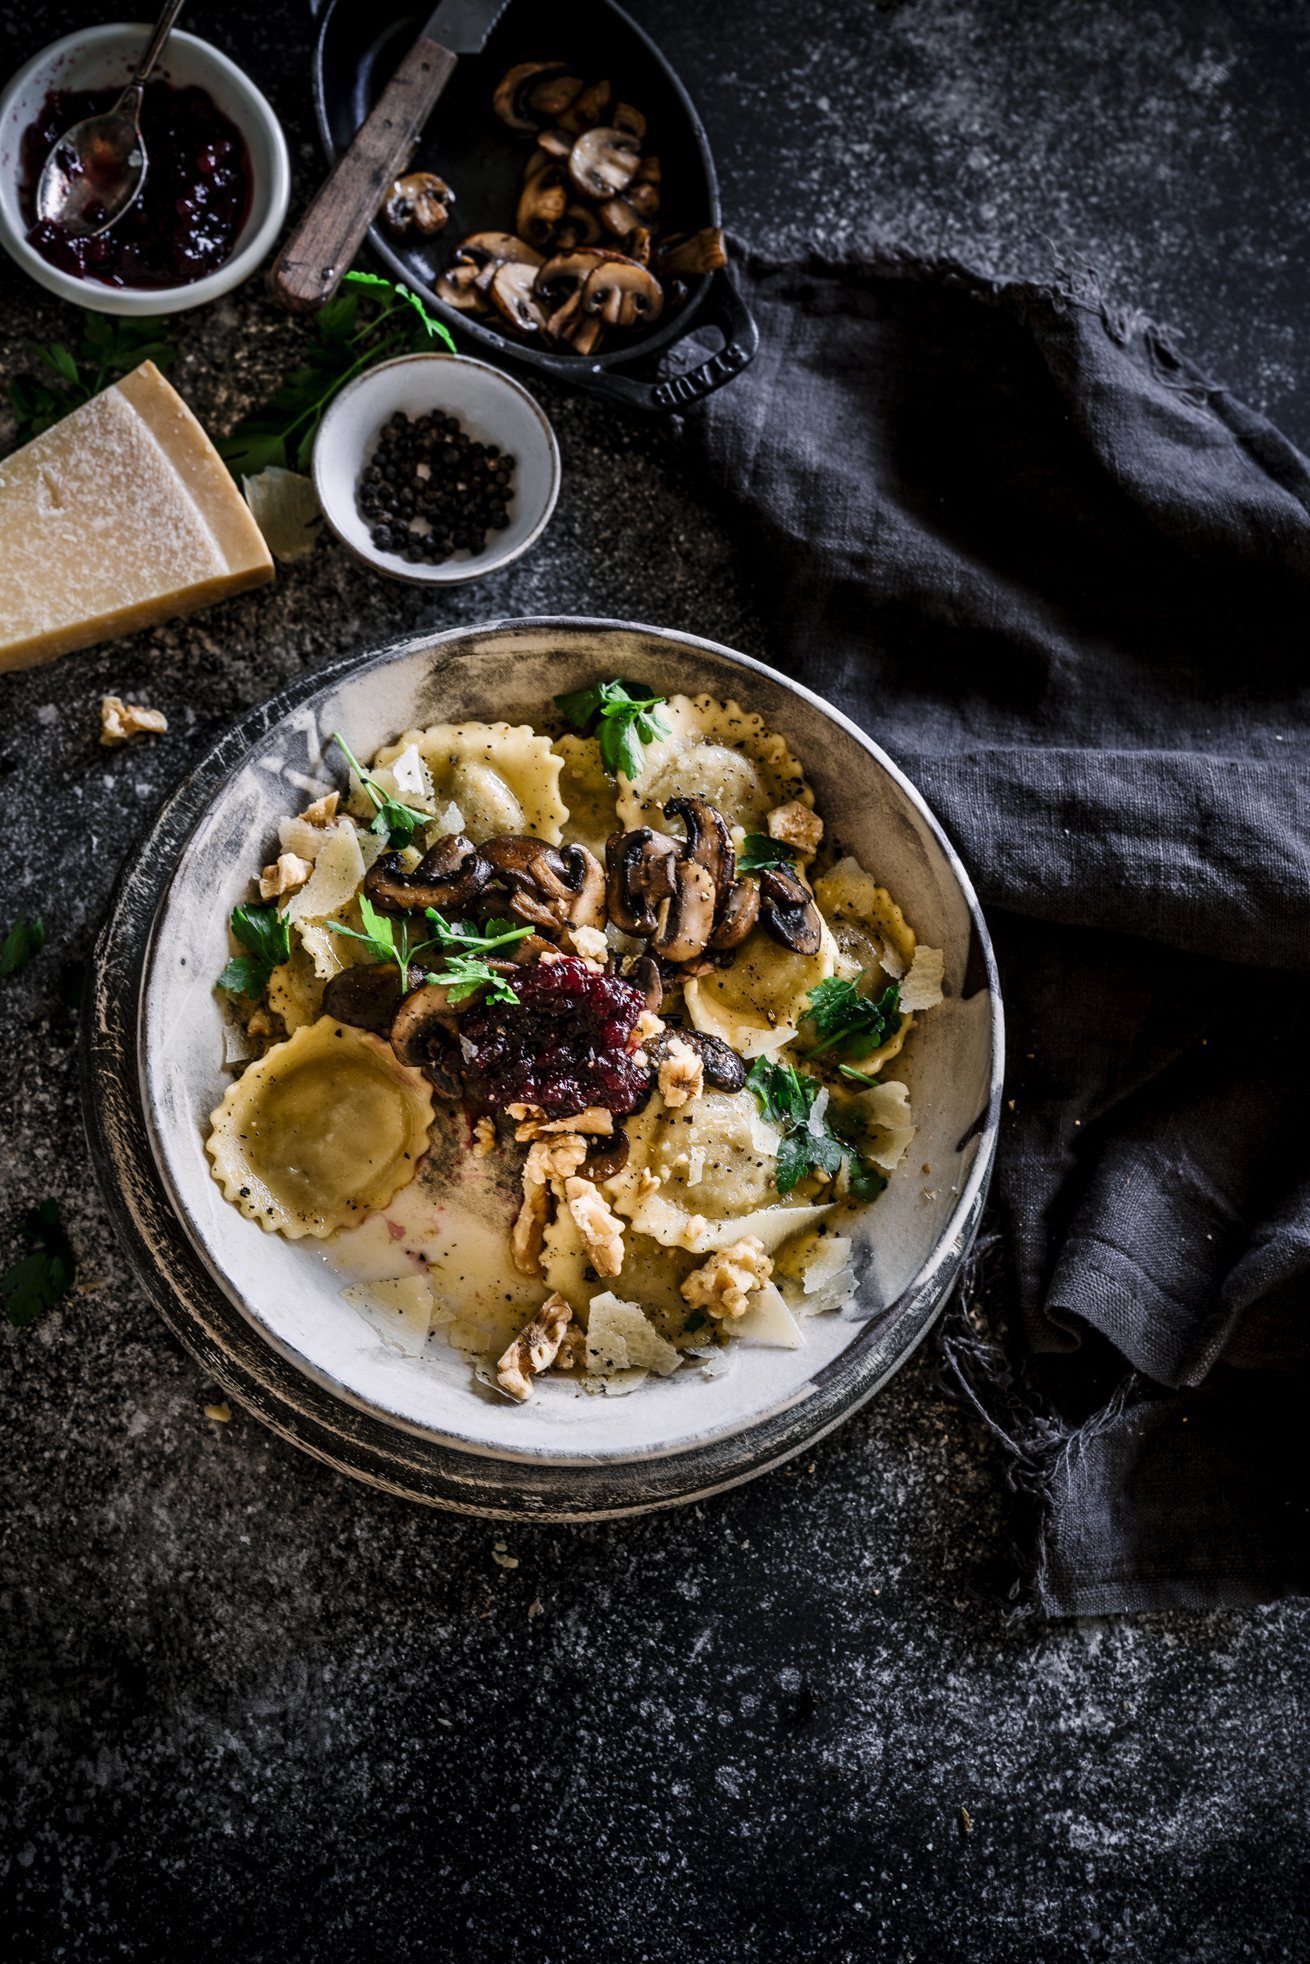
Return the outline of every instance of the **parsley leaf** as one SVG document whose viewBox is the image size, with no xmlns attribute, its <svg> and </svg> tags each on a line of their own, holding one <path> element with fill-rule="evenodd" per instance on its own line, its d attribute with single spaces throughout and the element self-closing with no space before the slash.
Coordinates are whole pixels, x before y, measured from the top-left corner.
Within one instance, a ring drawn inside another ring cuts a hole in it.
<svg viewBox="0 0 1310 1964">
<path fill-rule="evenodd" d="M 430 315 L 417 294 L 376 274 L 351 270 L 337 295 L 316 313 L 302 364 L 292 370 L 263 406 L 247 415 L 217 447 L 235 476 L 253 475 L 272 465 L 304 472 L 322 419 L 329 404 L 349 381 L 377 362 L 402 354 L 427 350 L 435 340 L 453 354 L 456 346 L 444 326 Z"/>
<path fill-rule="evenodd" d="M 152 360 L 162 370 L 176 358 L 177 349 L 165 337 L 161 323 L 153 320 L 119 319 L 90 313 L 84 319 L 76 351 L 63 342 L 30 345 L 41 372 L 26 372 L 12 378 L 8 385 L 9 402 L 17 423 L 17 439 L 22 444 L 45 430 L 145 360 Z"/>
<path fill-rule="evenodd" d="M 444 985 L 452 1005 L 464 1002 L 484 988 L 487 992 L 484 1000 L 517 1004 L 520 998 L 504 977 L 492 970 L 487 963 L 474 956 L 452 952 L 443 957 L 442 968 L 425 976 L 427 983 Z"/>
<path fill-rule="evenodd" d="M 862 971 L 853 982 L 832 976 L 808 992 L 808 1020 L 812 1022 L 821 1039 L 808 1053 L 811 1058 L 838 1044 L 844 1044 L 853 1056 L 866 1056 L 890 1040 L 900 1028 L 899 987 L 894 982 L 877 998 L 860 994 L 858 985 L 866 973 Z"/>
<path fill-rule="evenodd" d="M 260 906 L 238 906 L 231 912 L 230 925 L 233 936 L 251 953 L 231 959 L 214 985 L 227 993 L 255 998 L 262 995 L 275 968 L 291 958 L 289 923 L 279 914 L 275 902 Z"/>
<path fill-rule="evenodd" d="M 330 740 L 342 750 L 351 769 L 376 809 L 369 828 L 375 834 L 387 837 L 392 848 L 403 848 L 409 845 L 415 832 L 432 822 L 433 814 L 407 806 L 387 794 L 358 762 L 340 734 L 334 732 Z"/>
<path fill-rule="evenodd" d="M 446 986 L 452 1004 L 464 1001 L 483 988 L 487 989 L 486 1001 L 501 1001 L 516 1004 L 520 999 L 507 980 L 489 965 L 485 957 L 489 951 L 516 943 L 531 933 L 531 929 L 502 918 L 491 918 L 481 932 L 473 922 L 450 923 L 435 909 L 428 908 L 425 913 L 436 929 L 435 941 L 443 948 L 442 967 L 426 975 L 426 981 Z"/>
<path fill-rule="evenodd" d="M 0 942 L 0 978 L 6 978 L 14 974 L 38 954 L 44 944 L 45 932 L 43 921 L 39 916 L 31 919 L 21 915 Z"/>
<path fill-rule="evenodd" d="M 584 734 L 597 734 L 603 766 L 613 778 L 621 774 L 633 782 L 640 778 L 644 769 L 643 747 L 670 733 L 669 726 L 654 712 L 666 701 L 640 684 L 614 679 L 554 698 L 566 721 Z"/>
<path fill-rule="evenodd" d="M 818 1080 L 798 1073 L 794 1065 L 758 1058 L 746 1081 L 759 1099 L 764 1115 L 782 1127 L 775 1171 L 775 1184 L 780 1195 L 789 1194 L 803 1178 L 819 1171 L 835 1178 L 845 1160 L 850 1162 L 850 1192 L 858 1199 L 874 1198 L 883 1188 L 871 1183 L 880 1178 L 862 1163 L 855 1145 L 837 1133 L 823 1108 L 816 1119 L 814 1109 L 823 1088 Z"/>
<path fill-rule="evenodd" d="M 766 834 L 752 833 L 746 835 L 737 856 L 737 869 L 738 873 L 753 872 L 774 868 L 794 868 L 798 857 L 796 849 Z"/>
<path fill-rule="evenodd" d="M 376 910 L 366 895 L 361 892 L 358 903 L 365 930 L 361 932 L 340 922 L 328 920 L 325 924 L 330 931 L 355 939 L 367 947 L 375 964 L 395 963 L 401 970 L 402 977 L 406 977 L 409 963 L 408 934 L 407 924 L 399 922 L 400 944 L 396 938 L 397 924 Z"/>
<path fill-rule="evenodd" d="M 57 1201 L 49 1197 L 25 1213 L 18 1224 L 21 1237 L 31 1245 L 29 1251 L 0 1275 L 0 1291 L 9 1323 L 19 1328 L 30 1324 L 69 1293 L 76 1274 L 76 1260 L 62 1221 Z"/>
</svg>

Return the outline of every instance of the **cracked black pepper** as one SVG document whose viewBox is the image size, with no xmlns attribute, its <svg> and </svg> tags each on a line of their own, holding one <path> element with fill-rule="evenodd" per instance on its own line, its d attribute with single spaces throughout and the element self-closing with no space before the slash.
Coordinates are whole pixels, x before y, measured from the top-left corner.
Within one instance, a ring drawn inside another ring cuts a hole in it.
<svg viewBox="0 0 1310 1964">
<path fill-rule="evenodd" d="M 396 410 L 382 427 L 372 456 L 357 486 L 357 508 L 369 527 L 373 546 L 413 564 L 441 564 L 461 550 L 475 555 L 485 549 L 488 534 L 507 529 L 516 460 L 495 446 L 471 439 L 453 415 L 436 410 L 415 418 Z"/>
</svg>

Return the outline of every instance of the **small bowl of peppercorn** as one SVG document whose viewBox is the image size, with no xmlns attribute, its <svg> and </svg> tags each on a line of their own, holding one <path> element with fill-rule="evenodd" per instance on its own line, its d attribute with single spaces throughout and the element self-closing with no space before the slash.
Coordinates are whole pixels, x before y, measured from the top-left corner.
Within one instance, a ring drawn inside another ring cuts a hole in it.
<svg viewBox="0 0 1310 1964">
<path fill-rule="evenodd" d="M 377 364 L 341 392 L 322 421 L 313 452 L 312 476 L 327 523 L 343 544 L 370 567 L 391 577 L 416 584 L 447 585 L 469 582 L 504 567 L 534 545 L 550 520 L 558 495 L 561 463 L 554 433 L 542 409 L 520 384 L 485 363 L 462 356 L 422 353 Z"/>
</svg>

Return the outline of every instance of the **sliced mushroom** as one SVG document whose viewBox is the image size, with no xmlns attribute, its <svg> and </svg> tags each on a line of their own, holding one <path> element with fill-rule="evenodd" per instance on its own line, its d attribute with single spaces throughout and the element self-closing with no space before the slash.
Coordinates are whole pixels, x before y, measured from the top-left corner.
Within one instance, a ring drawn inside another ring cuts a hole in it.
<svg viewBox="0 0 1310 1964">
<path fill-rule="evenodd" d="M 581 247 L 594 246 L 603 235 L 601 222 L 592 209 L 576 203 L 568 207 L 563 219 L 559 221 L 555 229 L 555 243 L 560 250 L 565 252 Z"/>
<path fill-rule="evenodd" d="M 646 1009 L 653 1015 L 658 1015 L 663 1001 L 663 983 L 658 965 L 651 956 L 640 956 L 634 961 L 624 977 L 631 985 L 642 992 Z"/>
<path fill-rule="evenodd" d="M 616 238 L 627 242 L 639 225 L 638 214 L 624 196 L 608 199 L 598 207 L 598 216 L 606 231 Z"/>
<path fill-rule="evenodd" d="M 637 226 L 625 239 L 627 255 L 639 265 L 646 266 L 650 263 L 653 241 L 653 235 L 649 227 Z"/>
<path fill-rule="evenodd" d="M 763 924 L 774 937 L 796 953 L 810 955 L 818 953 L 822 942 L 822 920 L 811 893 L 794 874 L 782 868 L 772 868 L 761 871 L 759 878 L 761 896 L 760 917 Z"/>
<path fill-rule="evenodd" d="M 435 288 L 437 298 L 449 307 L 464 313 L 484 315 L 492 311 L 485 296 L 475 285 L 478 269 L 468 265 L 450 268 L 438 278 Z"/>
<path fill-rule="evenodd" d="M 650 942 L 651 953 L 672 965 L 693 959 L 704 951 L 712 931 L 717 897 L 713 878 L 704 867 L 691 860 L 679 860 L 675 868 L 676 892 L 662 906 L 656 931 Z"/>
<path fill-rule="evenodd" d="M 574 139 L 567 133 L 557 128 L 541 130 L 537 138 L 537 148 L 551 157 L 560 160 L 567 158 L 571 151 Z"/>
<path fill-rule="evenodd" d="M 555 338 L 568 344 L 579 355 L 591 355 L 600 345 L 604 336 L 604 325 L 599 315 L 582 313 L 580 305 L 558 327 Z"/>
<path fill-rule="evenodd" d="M 548 161 L 548 165 L 523 186 L 516 212 L 516 233 L 531 246 L 546 244 L 549 240 L 552 226 L 565 214 L 570 198 L 568 183 L 563 166 Z"/>
<path fill-rule="evenodd" d="M 726 1091 L 740 1090 L 747 1081 L 747 1065 L 727 1043 L 711 1035 L 677 1025 L 668 1027 L 644 1046 L 656 1070 L 672 1044 L 677 1041 L 696 1051 L 701 1058 L 705 1081 L 714 1088 Z"/>
<path fill-rule="evenodd" d="M 505 262 L 497 268 L 491 282 L 491 297 L 497 309 L 510 323 L 526 333 L 545 332 L 547 316 L 535 294 L 536 271 L 530 264 Z"/>
<path fill-rule="evenodd" d="M 428 851 L 411 874 L 402 871 L 399 853 L 384 853 L 366 873 L 362 891 L 379 911 L 393 915 L 431 907 L 442 908 L 467 902 L 487 885 L 492 871 L 487 859 L 462 835 L 447 835 Z"/>
<path fill-rule="evenodd" d="M 526 133 L 533 132 L 568 104 L 555 104 L 559 84 L 568 74 L 568 64 L 562 61 L 542 62 L 533 61 L 517 64 L 505 74 L 494 93 L 493 106 L 498 117 L 512 129 Z M 581 86 L 579 82 L 567 101 L 573 102 Z"/>
<path fill-rule="evenodd" d="M 572 73 L 544 77 L 525 90 L 525 102 L 530 111 L 548 119 L 557 118 L 569 109 L 583 88 L 582 80 Z"/>
<path fill-rule="evenodd" d="M 569 174 L 578 190 L 585 196 L 598 200 L 605 200 L 623 193 L 636 175 L 641 160 L 638 142 L 630 133 L 611 127 L 588 129 L 574 141 L 568 160 Z"/>
<path fill-rule="evenodd" d="M 411 1068 L 420 1069 L 441 1096 L 458 1099 L 463 1093 L 458 1064 L 459 1053 L 450 1020 L 455 1013 L 444 985 L 430 983 L 414 990 L 401 1001 L 391 1025 L 390 1036 L 392 1050 L 400 1062 Z"/>
<path fill-rule="evenodd" d="M 455 249 L 451 266 L 437 286 L 442 299 L 448 298 L 447 287 L 464 296 L 472 292 L 474 305 L 487 310 L 491 305 L 490 290 L 496 272 L 502 264 L 523 264 L 535 269 L 543 264 L 542 255 L 510 233 L 488 231 L 470 235 Z M 461 305 L 465 311 L 472 310 L 468 301 L 452 300 L 450 304 Z"/>
<path fill-rule="evenodd" d="M 760 910 L 760 891 L 758 883 L 754 879 L 744 878 L 731 885 L 723 901 L 709 947 L 717 952 L 734 949 L 742 943 L 756 925 Z"/>
<path fill-rule="evenodd" d="M 618 1174 L 626 1164 L 630 1148 L 628 1136 L 621 1126 L 617 1126 L 612 1134 L 593 1145 L 578 1169 L 580 1176 L 597 1184 Z"/>
<path fill-rule="evenodd" d="M 649 269 L 632 260 L 621 257 L 597 267 L 588 280 L 583 295 L 583 312 L 598 314 L 608 324 L 624 328 L 657 320 L 663 309 L 664 299 L 661 287 Z"/>
<path fill-rule="evenodd" d="M 656 932 L 661 906 L 676 895 L 677 845 L 671 839 L 646 827 L 611 835 L 606 844 L 609 918 L 619 929 L 628 934 L 643 936 Z"/>
<path fill-rule="evenodd" d="M 625 102 L 616 103 L 609 119 L 613 127 L 633 136 L 639 144 L 644 139 L 647 129 L 647 119 L 637 108 Z"/>
<path fill-rule="evenodd" d="M 383 218 L 389 230 L 399 236 L 414 228 L 429 237 L 440 231 L 448 221 L 450 205 L 454 202 L 453 193 L 443 179 L 431 172 L 413 172 L 396 178 L 383 205 Z"/>
<path fill-rule="evenodd" d="M 735 852 L 728 827 L 720 812 L 707 800 L 697 797 L 680 797 L 669 800 L 663 807 L 664 817 L 682 821 L 687 837 L 686 857 L 705 868 L 714 882 L 717 906 L 723 906 L 735 877 Z"/>
<path fill-rule="evenodd" d="M 393 965 L 360 965 L 344 968 L 329 979 L 324 990 L 322 1004 L 324 1014 L 339 1022 L 383 1036 L 388 1036 L 402 996 L 401 977 Z"/>
<path fill-rule="evenodd" d="M 636 214 L 640 222 L 651 222 L 658 216 L 661 208 L 661 199 L 658 186 L 653 183 L 634 182 L 625 193 L 625 201 Z"/>
<path fill-rule="evenodd" d="M 613 95 L 612 86 L 606 79 L 587 85 L 576 94 L 566 109 L 561 112 L 557 119 L 561 127 L 576 135 L 602 123 L 609 110 Z"/>
<path fill-rule="evenodd" d="M 723 231 L 718 227 L 708 227 L 692 235 L 682 235 L 665 239 L 657 255 L 657 268 L 662 277 L 676 274 L 693 275 L 710 272 L 726 265 L 727 259 Z"/>
<path fill-rule="evenodd" d="M 604 920 L 605 876 L 595 856 L 578 843 L 558 849 L 541 840 L 525 835 L 505 835 L 486 843 L 483 850 L 495 873 L 512 890 L 509 911 L 514 917 L 553 930 L 566 923 L 571 926 L 600 926 Z"/>
</svg>

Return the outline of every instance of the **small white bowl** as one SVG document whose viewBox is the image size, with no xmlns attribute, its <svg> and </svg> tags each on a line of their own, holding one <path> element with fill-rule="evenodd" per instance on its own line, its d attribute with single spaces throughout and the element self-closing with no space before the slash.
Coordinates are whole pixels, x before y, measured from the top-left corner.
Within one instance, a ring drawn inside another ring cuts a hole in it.
<svg viewBox="0 0 1310 1964">
<path fill-rule="evenodd" d="M 162 288 L 119 288 L 71 275 L 51 265 L 29 243 L 19 197 L 21 139 L 52 88 L 81 89 L 125 85 L 152 29 L 146 24 L 114 23 L 78 31 L 45 47 L 14 75 L 0 97 L 0 241 L 14 260 L 44 288 L 87 310 L 121 316 L 155 316 L 185 311 L 205 304 L 246 281 L 270 251 L 285 219 L 290 194 L 290 163 L 282 127 L 266 98 L 233 61 L 203 40 L 177 29 L 172 34 L 156 74 L 178 86 L 202 86 L 241 132 L 249 152 L 253 182 L 251 207 L 232 255 L 221 268 L 189 284 Z"/>
<path fill-rule="evenodd" d="M 312 472 L 319 501 L 331 530 L 354 555 L 379 573 L 418 585 L 451 585 L 469 582 L 504 567 L 528 550 L 545 530 L 558 498 L 561 466 L 557 442 L 548 419 L 533 397 L 518 383 L 488 364 L 462 356 L 421 352 L 377 364 L 344 389 L 325 415 L 314 446 Z M 373 544 L 370 523 L 357 511 L 356 489 L 384 424 L 398 410 L 417 417 L 437 408 L 454 416 L 472 440 L 493 444 L 515 459 L 508 528 L 489 535 L 481 553 L 460 552 L 438 565 L 413 564 Z"/>
</svg>

